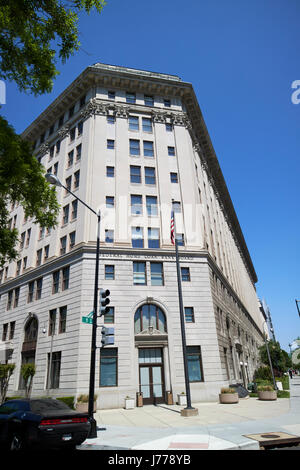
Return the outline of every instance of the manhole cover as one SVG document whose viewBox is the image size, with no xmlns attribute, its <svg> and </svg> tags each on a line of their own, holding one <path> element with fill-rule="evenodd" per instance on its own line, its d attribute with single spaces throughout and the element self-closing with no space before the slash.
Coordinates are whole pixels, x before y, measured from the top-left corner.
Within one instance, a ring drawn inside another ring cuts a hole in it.
<svg viewBox="0 0 300 470">
<path fill-rule="evenodd" d="M 263 438 L 272 439 L 281 437 L 280 435 L 272 434 L 261 434 L 262 439 Z"/>
</svg>

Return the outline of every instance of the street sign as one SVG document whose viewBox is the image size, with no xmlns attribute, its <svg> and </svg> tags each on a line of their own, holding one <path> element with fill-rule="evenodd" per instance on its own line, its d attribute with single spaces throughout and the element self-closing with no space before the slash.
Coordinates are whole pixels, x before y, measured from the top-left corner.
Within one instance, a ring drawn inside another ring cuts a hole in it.
<svg viewBox="0 0 300 470">
<path fill-rule="evenodd" d="M 93 324 L 93 311 L 91 312 L 86 316 L 83 316 L 82 318 L 82 322 L 88 324 Z"/>
</svg>

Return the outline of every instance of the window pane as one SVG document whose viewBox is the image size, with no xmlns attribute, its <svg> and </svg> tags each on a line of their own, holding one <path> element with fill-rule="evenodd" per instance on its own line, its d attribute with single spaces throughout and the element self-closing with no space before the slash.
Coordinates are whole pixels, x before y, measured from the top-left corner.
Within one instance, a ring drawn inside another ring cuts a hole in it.
<svg viewBox="0 0 300 470">
<path fill-rule="evenodd" d="M 151 118 L 142 118 L 142 123 L 143 131 L 146 132 L 152 132 L 152 123 Z"/>
<path fill-rule="evenodd" d="M 138 195 L 131 195 L 131 214 L 133 215 L 137 215 L 142 214 L 142 196 Z"/>
<path fill-rule="evenodd" d="M 117 386 L 117 349 L 101 349 L 100 364 L 100 386 Z"/>
<path fill-rule="evenodd" d="M 155 184 L 156 182 L 155 172 L 155 168 L 149 167 L 145 167 L 145 184 Z"/>
<path fill-rule="evenodd" d="M 146 196 L 146 198 L 147 214 L 150 216 L 157 216 L 158 214 L 157 201 L 157 197 L 155 196 Z"/>
<path fill-rule="evenodd" d="M 135 155 L 140 155 L 140 144 L 139 140 L 130 139 L 130 155 L 137 156 Z"/>
<path fill-rule="evenodd" d="M 136 97 L 135 93 L 127 92 L 126 95 L 126 102 L 128 103 L 135 104 L 136 100 Z"/>
<path fill-rule="evenodd" d="M 191 382 L 202 381 L 201 360 L 200 361 L 201 354 L 200 347 L 194 346 L 190 347 L 187 347 L 187 353 L 188 369 L 189 379 Z"/>
<path fill-rule="evenodd" d="M 160 245 L 159 240 L 159 229 L 157 228 L 148 228 L 148 248 L 159 248 Z"/>
<path fill-rule="evenodd" d="M 136 285 L 145 285 L 146 283 L 146 264 L 143 262 L 134 262 L 133 265 L 133 283 Z"/>
<path fill-rule="evenodd" d="M 194 311 L 193 307 L 185 307 L 184 309 L 185 317 L 185 321 L 188 322 L 194 322 Z"/>
<path fill-rule="evenodd" d="M 154 156 L 153 143 L 152 141 L 143 141 L 144 151 L 144 156 L 148 156 L 152 157 Z"/>
<path fill-rule="evenodd" d="M 131 183 L 141 183 L 141 168 L 138 166 L 130 166 L 130 179 Z"/>
<path fill-rule="evenodd" d="M 150 263 L 151 271 L 151 285 L 163 285 L 163 268 L 162 263 Z"/>
<path fill-rule="evenodd" d="M 139 227 L 132 227 L 132 247 L 141 248 L 145 247 L 144 246 L 143 233 L 143 228 Z"/>
<path fill-rule="evenodd" d="M 134 131 L 138 131 L 139 129 L 139 118 L 134 116 L 129 116 L 129 129 Z"/>
</svg>

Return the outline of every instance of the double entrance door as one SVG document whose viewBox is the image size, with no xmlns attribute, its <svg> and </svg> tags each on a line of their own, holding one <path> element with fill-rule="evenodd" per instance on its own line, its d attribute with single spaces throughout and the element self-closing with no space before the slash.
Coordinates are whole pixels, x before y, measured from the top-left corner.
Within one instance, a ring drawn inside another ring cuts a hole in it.
<svg viewBox="0 0 300 470">
<path fill-rule="evenodd" d="M 164 378 L 163 365 L 162 348 L 139 348 L 139 375 L 140 391 L 143 395 L 143 404 L 150 404 L 163 403 L 165 400 L 165 393 Z"/>
</svg>

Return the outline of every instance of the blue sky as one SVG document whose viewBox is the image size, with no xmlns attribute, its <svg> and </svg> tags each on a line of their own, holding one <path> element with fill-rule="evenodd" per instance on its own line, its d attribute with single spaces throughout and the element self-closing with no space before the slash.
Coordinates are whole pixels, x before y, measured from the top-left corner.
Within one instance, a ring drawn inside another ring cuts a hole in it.
<svg viewBox="0 0 300 470">
<path fill-rule="evenodd" d="M 184 2 L 177 0 L 108 0 L 102 14 L 81 15 L 79 23 L 81 50 L 64 65 L 57 63 L 61 74 L 55 81 L 52 93 L 38 98 L 19 93 L 14 83 L 6 83 L 6 102 L 1 111 L 19 133 L 78 76 L 86 66 L 99 62 L 179 75 L 184 81 L 192 83 L 217 155 L 258 276 L 257 291 L 260 298 L 265 298 L 271 312 L 276 338 L 284 349 L 289 351 L 288 344 L 300 334 L 300 319 L 296 310 L 295 299 L 300 297 L 299 268 L 299 196 L 300 104 L 293 104 L 291 98 L 293 91 L 291 85 L 294 80 L 300 80 L 300 32 L 299 28 L 300 4 L 298 0 L 191 0 Z"/>
</svg>

